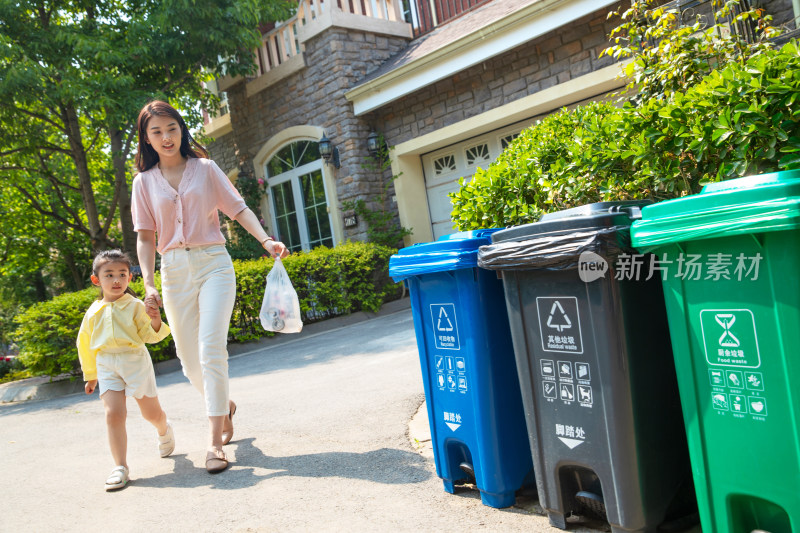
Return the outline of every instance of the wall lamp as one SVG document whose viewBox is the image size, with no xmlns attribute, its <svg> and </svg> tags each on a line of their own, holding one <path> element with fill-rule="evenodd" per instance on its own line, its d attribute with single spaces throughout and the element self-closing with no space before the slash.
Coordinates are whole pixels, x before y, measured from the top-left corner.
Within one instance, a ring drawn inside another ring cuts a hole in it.
<svg viewBox="0 0 800 533">
<path fill-rule="evenodd" d="M 375 156 L 379 151 L 381 143 L 381 139 L 379 135 L 373 130 L 369 134 L 367 138 L 367 148 L 370 155 Z"/>
<path fill-rule="evenodd" d="M 375 130 L 371 130 L 367 136 L 367 150 L 370 155 L 374 157 L 380 153 L 381 149 L 386 146 L 386 142 L 381 134 L 375 132 Z"/>
<path fill-rule="evenodd" d="M 336 168 L 340 168 L 339 150 L 332 143 L 327 137 L 325 133 L 324 133 L 318 144 L 320 154 L 326 163 L 331 164 Z"/>
</svg>

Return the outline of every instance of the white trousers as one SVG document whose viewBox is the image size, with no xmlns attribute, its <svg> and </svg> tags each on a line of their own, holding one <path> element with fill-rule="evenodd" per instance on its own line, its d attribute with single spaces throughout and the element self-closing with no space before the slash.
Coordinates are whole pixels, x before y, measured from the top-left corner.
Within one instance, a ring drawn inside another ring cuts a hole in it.
<svg viewBox="0 0 800 533">
<path fill-rule="evenodd" d="M 163 254 L 161 260 L 162 296 L 164 308 L 184 374 L 195 388 L 205 397 L 207 416 L 220 416 L 229 414 L 229 391 L 227 338 L 230 320 L 235 300 L 236 287 L 235 272 L 229 255 L 224 245 L 211 245 L 199 247 L 170 249 Z"/>
</svg>

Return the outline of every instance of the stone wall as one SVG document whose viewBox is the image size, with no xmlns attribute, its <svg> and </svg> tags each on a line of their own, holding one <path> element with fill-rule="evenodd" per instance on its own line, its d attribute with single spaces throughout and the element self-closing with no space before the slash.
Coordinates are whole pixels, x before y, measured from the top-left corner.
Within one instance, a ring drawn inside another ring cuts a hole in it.
<svg viewBox="0 0 800 533">
<path fill-rule="evenodd" d="M 374 172 L 368 172 L 361 167 L 367 157 L 366 138 L 375 125 L 354 116 L 352 105 L 344 98 L 344 92 L 390 57 L 407 46 L 408 39 L 382 36 L 339 28 L 331 28 L 305 42 L 305 60 L 306 68 L 247 98 L 245 84 L 241 83 L 229 89 L 228 96 L 233 130 L 210 145 L 211 154 L 226 171 L 238 166 L 244 171 L 252 172 L 252 159 L 269 139 L 288 127 L 307 125 L 322 127 L 340 153 L 341 168 L 335 170 L 338 198 L 328 198 L 331 203 L 361 198 L 368 199 L 380 192 L 383 180 Z M 363 240 L 366 228 L 362 223 L 356 228 L 345 228 L 345 238 Z"/>
<path fill-rule="evenodd" d="M 217 138 L 207 146 L 210 155 L 224 172 L 228 173 L 235 169 L 239 166 L 236 155 L 237 147 L 234 142 L 228 142 L 232 139 L 233 133 L 229 133 L 228 135 Z"/>
<path fill-rule="evenodd" d="M 773 25 L 779 27 L 783 26 L 786 30 L 793 30 L 797 28 L 794 21 L 794 15 L 791 0 L 751 0 L 751 5 L 755 7 L 760 7 L 765 9 L 767 13 L 773 16 Z"/>
<path fill-rule="evenodd" d="M 372 120 L 380 124 L 390 145 L 398 144 L 503 105 L 609 65 L 614 61 L 609 57 L 599 57 L 599 52 L 608 46 L 607 35 L 618 23 L 618 19 L 607 20 L 608 9 L 603 9 L 514 49 L 406 96 L 373 112 Z"/>
</svg>

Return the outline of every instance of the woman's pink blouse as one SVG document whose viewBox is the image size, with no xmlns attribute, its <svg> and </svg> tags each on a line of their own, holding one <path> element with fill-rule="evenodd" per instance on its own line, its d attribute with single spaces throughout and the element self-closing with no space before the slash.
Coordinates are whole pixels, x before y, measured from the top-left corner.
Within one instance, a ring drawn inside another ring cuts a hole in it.
<svg viewBox="0 0 800 533">
<path fill-rule="evenodd" d="M 232 219 L 247 207 L 240 194 L 219 167 L 211 159 L 189 158 L 177 192 L 171 187 L 157 166 L 139 174 L 133 180 L 132 209 L 134 231 L 153 230 L 157 233 L 157 249 L 160 254 L 174 248 L 226 243 L 220 229 L 218 210 Z"/>
</svg>

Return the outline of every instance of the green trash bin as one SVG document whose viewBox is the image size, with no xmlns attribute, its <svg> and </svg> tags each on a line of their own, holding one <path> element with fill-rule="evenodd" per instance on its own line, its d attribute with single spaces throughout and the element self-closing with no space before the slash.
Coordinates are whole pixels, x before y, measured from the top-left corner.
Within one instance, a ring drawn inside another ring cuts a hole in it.
<svg viewBox="0 0 800 533">
<path fill-rule="evenodd" d="M 641 220 L 632 224 L 632 244 L 641 251 L 657 254 L 663 288 L 703 532 L 712 533 L 749 533 L 757 529 L 775 533 L 800 532 L 800 171 L 786 171 L 706 185 L 700 194 L 644 207 Z"/>
</svg>

